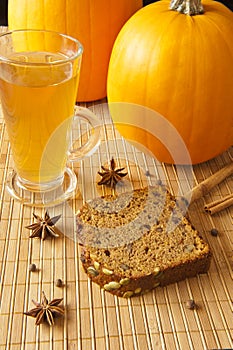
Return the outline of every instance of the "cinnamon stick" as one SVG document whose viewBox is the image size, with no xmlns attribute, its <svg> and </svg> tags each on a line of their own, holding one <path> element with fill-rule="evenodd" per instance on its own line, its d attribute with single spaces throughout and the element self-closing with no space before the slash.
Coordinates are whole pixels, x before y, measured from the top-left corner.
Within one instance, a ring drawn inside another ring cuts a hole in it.
<svg viewBox="0 0 233 350">
<path fill-rule="evenodd" d="M 228 177 L 233 174 L 233 162 L 232 162 L 221 169 L 214 174 L 209 177 L 193 188 L 190 192 L 186 194 L 187 198 L 190 198 L 191 195 L 191 202 L 193 202 L 204 196 L 209 193 L 209 192 L 212 188 L 220 183 Z"/>
<path fill-rule="evenodd" d="M 233 194 L 228 195 L 218 200 L 212 202 L 206 205 L 205 206 L 204 208 L 206 212 L 210 213 L 212 215 L 219 212 L 220 211 L 227 208 L 232 205 L 233 205 Z"/>
</svg>

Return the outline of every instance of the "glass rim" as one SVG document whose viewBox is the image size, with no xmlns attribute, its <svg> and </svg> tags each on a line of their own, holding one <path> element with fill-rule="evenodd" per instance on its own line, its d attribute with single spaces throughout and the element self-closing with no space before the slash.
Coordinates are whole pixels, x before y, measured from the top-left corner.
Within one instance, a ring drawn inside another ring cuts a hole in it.
<svg viewBox="0 0 233 350">
<path fill-rule="evenodd" d="M 8 36 L 14 33 L 24 32 L 27 33 L 31 32 L 40 33 L 45 33 L 54 34 L 66 39 L 68 39 L 73 42 L 77 44 L 77 51 L 70 57 L 62 59 L 57 61 L 45 62 L 32 62 L 20 61 L 5 56 L 0 53 L 0 62 L 2 62 L 20 65 L 25 66 L 25 65 L 32 66 L 40 66 L 57 65 L 66 63 L 71 61 L 81 56 L 83 52 L 83 46 L 79 40 L 67 34 L 51 30 L 37 29 L 17 29 L 15 30 L 11 30 L 0 34 L 0 41 L 1 43 L 1 38 L 4 37 Z"/>
</svg>

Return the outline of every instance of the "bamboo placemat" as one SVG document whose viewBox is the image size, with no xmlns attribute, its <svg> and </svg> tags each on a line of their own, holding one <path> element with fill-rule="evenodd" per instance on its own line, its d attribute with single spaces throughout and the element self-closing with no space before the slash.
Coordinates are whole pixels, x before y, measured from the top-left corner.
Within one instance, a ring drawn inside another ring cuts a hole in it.
<svg viewBox="0 0 233 350">
<path fill-rule="evenodd" d="M 86 105 L 103 120 L 102 141 L 98 150 L 89 158 L 83 160 L 75 166 L 78 179 L 77 199 L 64 205 L 49 209 L 50 216 L 62 214 L 62 218 L 57 224 L 62 233 L 59 238 L 42 241 L 38 239 L 29 239 L 30 232 L 24 227 L 33 221 L 34 208 L 25 207 L 11 199 L 5 188 L 7 177 L 13 165 L 7 134 L 2 117 L 0 127 L 0 218 L 0 303 L 1 307 L 0 332 L 0 350 L 32 349 L 45 350 L 50 349 L 111 350 L 204 349 L 233 349 L 232 291 L 233 287 L 232 273 L 233 261 L 233 206 L 212 216 L 204 212 L 203 205 L 228 194 L 233 190 L 233 178 L 230 177 L 214 188 L 210 193 L 190 207 L 189 214 L 193 223 L 210 245 L 213 253 L 212 263 L 208 273 L 163 288 L 159 288 L 142 296 L 129 299 L 116 298 L 90 282 L 83 270 L 79 261 L 79 245 L 74 241 L 75 233 L 75 214 L 83 201 L 102 194 L 100 187 L 96 185 L 97 175 L 100 165 L 110 161 L 112 156 L 128 169 L 128 184 L 140 187 L 154 182 L 157 177 L 162 178 L 173 193 L 178 190 L 183 193 L 233 160 L 233 148 L 206 163 L 194 166 L 190 173 L 190 169 L 162 164 L 128 144 L 113 127 L 105 100 Z M 65 309 L 65 318 L 57 318 L 53 327 L 43 324 L 35 327 L 35 318 L 26 317 L 23 312 L 33 308 L 32 299 L 40 300 L 42 290 L 46 293 L 47 299 L 62 298 Z M 194 299 L 199 308 L 192 310 L 187 309 L 185 303 L 189 299 Z M 210 231 L 214 226 L 220 232 L 217 237 L 211 236 Z M 58 277 L 64 282 L 62 288 L 58 288 L 54 283 Z M 33 262 L 39 269 L 35 272 L 29 272 L 29 266 Z M 36 209 L 37 214 L 42 213 Z"/>
</svg>

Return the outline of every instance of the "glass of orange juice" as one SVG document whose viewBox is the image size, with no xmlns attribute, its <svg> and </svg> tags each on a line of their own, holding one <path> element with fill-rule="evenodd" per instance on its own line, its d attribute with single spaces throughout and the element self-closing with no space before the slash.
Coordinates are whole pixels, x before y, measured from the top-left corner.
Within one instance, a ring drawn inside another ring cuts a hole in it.
<svg viewBox="0 0 233 350">
<path fill-rule="evenodd" d="M 67 164 L 68 160 L 77 161 L 84 156 L 91 154 L 99 144 L 101 123 L 99 119 L 88 109 L 75 106 L 83 48 L 79 41 L 69 36 L 51 31 L 39 30 L 18 30 L 1 34 L 0 39 L 0 93 L 3 113 L 9 137 L 14 164 L 14 170 L 7 184 L 8 189 L 13 197 L 25 204 L 40 206 L 56 205 L 71 197 L 76 188 L 77 182 L 75 174 Z M 90 136 L 85 145 L 75 147 L 71 136 L 74 125 L 81 121 L 85 120 L 91 127 Z"/>
</svg>

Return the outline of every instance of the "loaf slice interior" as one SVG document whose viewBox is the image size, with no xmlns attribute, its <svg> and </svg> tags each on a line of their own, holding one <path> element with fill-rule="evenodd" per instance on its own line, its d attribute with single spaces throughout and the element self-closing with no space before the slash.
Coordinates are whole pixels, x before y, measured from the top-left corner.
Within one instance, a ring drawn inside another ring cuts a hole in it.
<svg viewBox="0 0 233 350">
<path fill-rule="evenodd" d="M 162 184 L 156 186 L 144 188 L 121 194 L 117 198 L 110 196 L 97 198 L 86 203 L 79 212 L 77 216 L 77 237 L 82 248 L 81 261 L 85 271 L 92 280 L 111 293 L 123 297 L 129 297 L 141 294 L 159 286 L 164 286 L 198 274 L 207 272 L 210 265 L 211 253 L 208 245 L 191 224 L 188 218 L 183 215 L 174 198 Z"/>
</svg>

